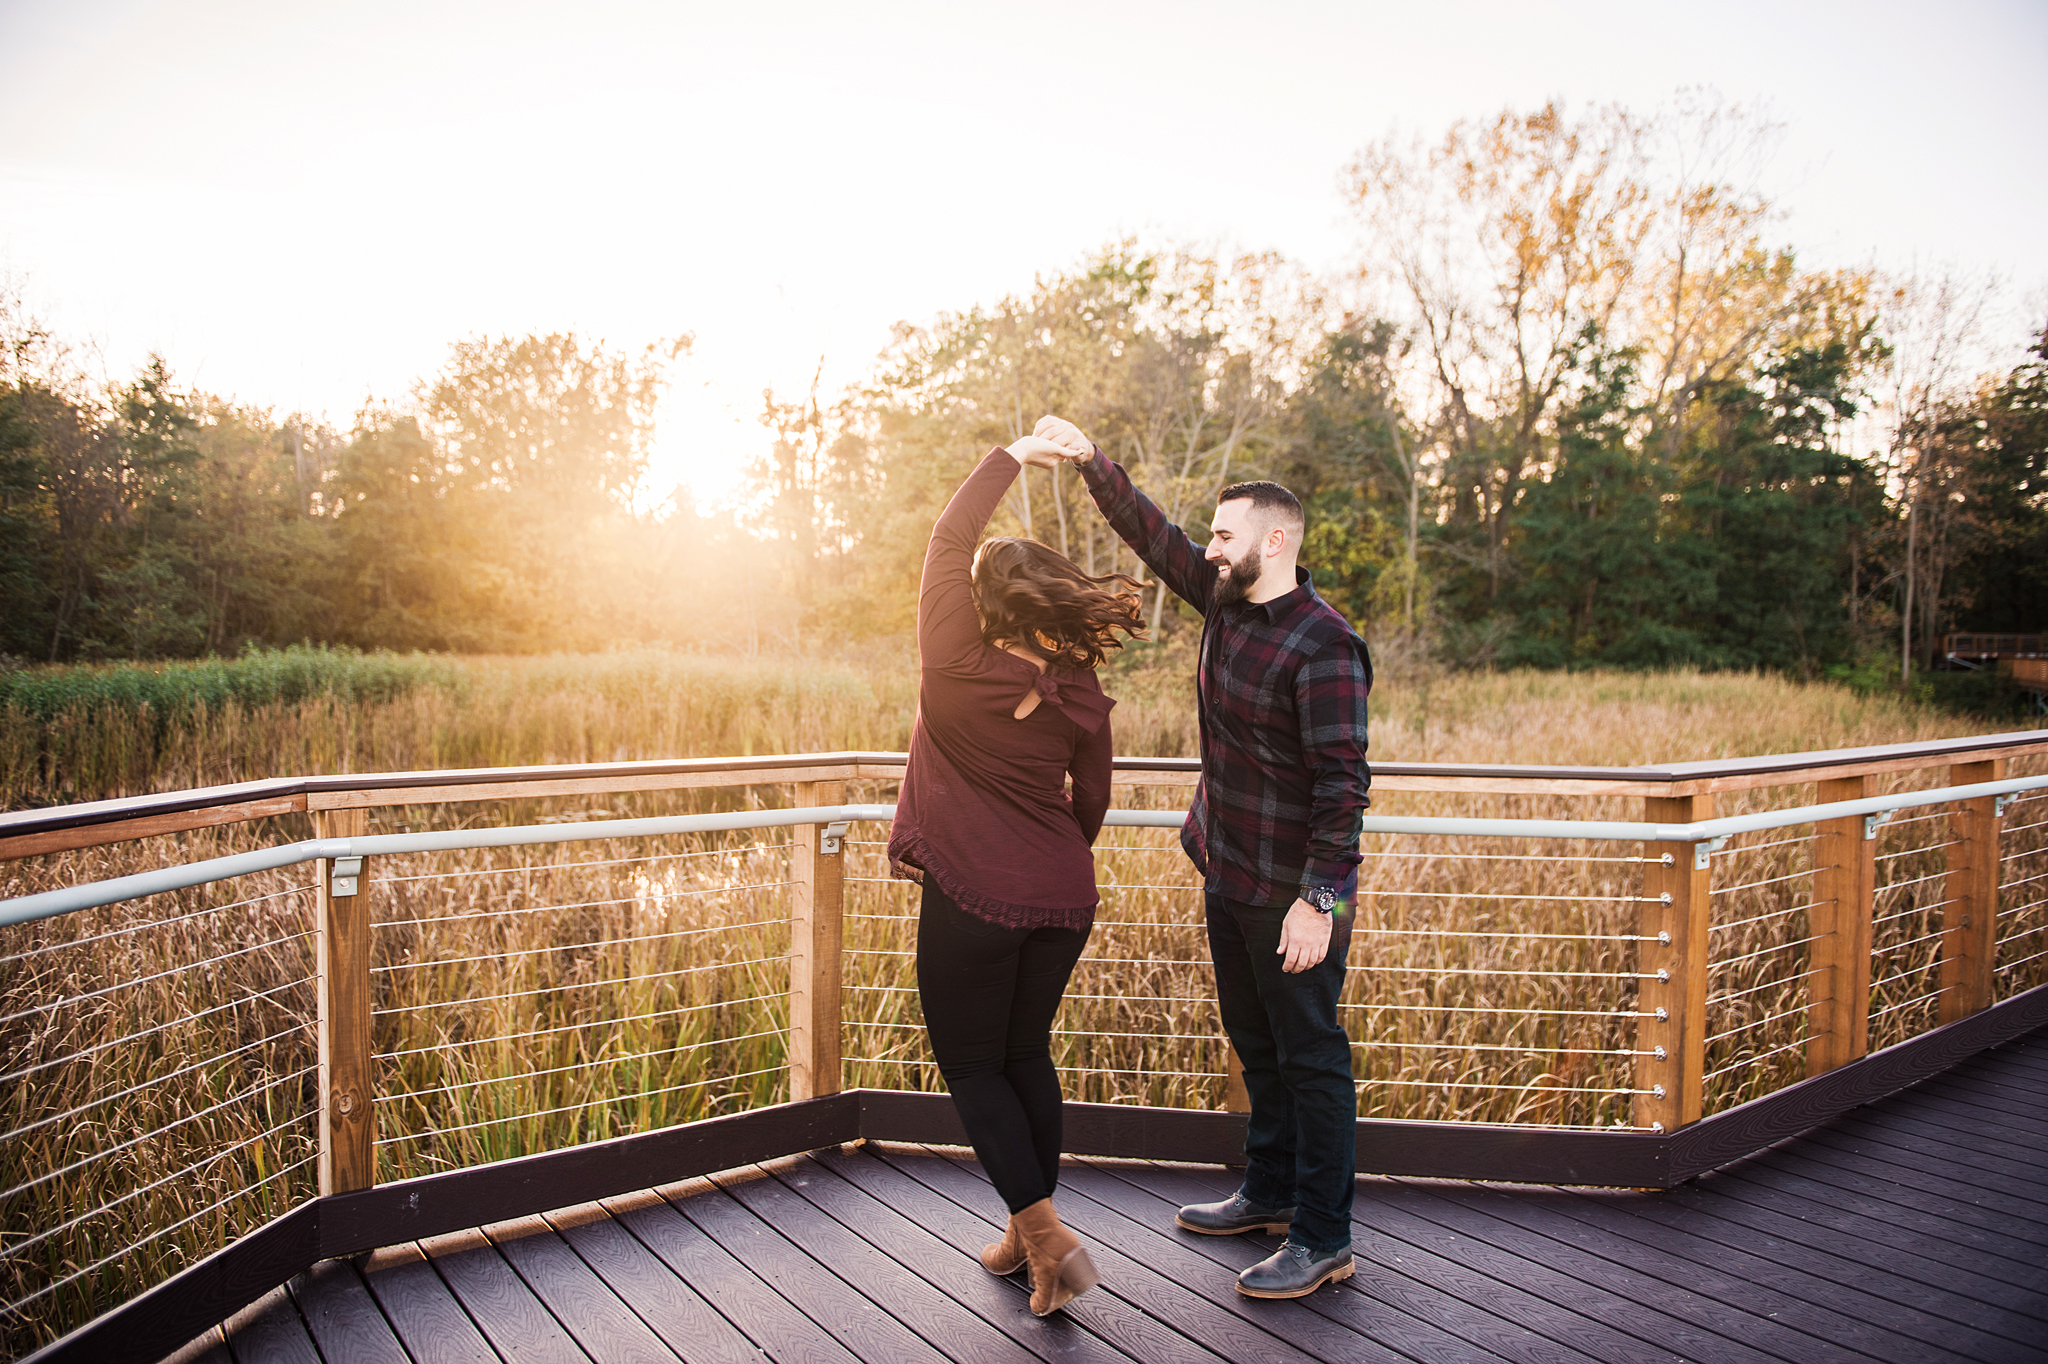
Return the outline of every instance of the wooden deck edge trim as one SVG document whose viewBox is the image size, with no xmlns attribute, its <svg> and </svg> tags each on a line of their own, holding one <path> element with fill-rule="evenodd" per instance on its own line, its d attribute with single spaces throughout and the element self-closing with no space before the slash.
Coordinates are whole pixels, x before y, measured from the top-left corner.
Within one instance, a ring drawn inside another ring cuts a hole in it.
<svg viewBox="0 0 2048 1364">
<path fill-rule="evenodd" d="M 1246 1118 L 1243 1114 L 1068 1101 L 1063 1105 L 1063 1148 L 1070 1154 L 1217 1164 L 1242 1163 Z M 970 1144 L 949 1093 L 862 1089 L 849 1092 L 860 1099 L 860 1136 L 871 1140 L 964 1146 Z"/>
<path fill-rule="evenodd" d="M 849 752 L 294 777 L 45 808 L 0 812 L 0 859 L 92 846 L 291 811 L 388 806 L 725 785 L 759 785 L 805 780 L 890 780 L 900 777 L 907 757 L 896 752 Z M 1824 777 L 1944 767 L 1961 758 L 1988 760 L 2048 753 L 2048 729 L 1878 747 L 1633 768 L 1534 767 L 1415 763 L 1375 763 L 1375 778 L 1384 790 L 1581 795 L 1681 795 L 1807 782 Z M 1121 757 L 1114 760 L 1113 782 L 1122 785 L 1183 785 L 1200 771 L 1197 759 Z M 93 830 L 88 837 L 23 841 L 66 830 Z M 218 811 L 221 817 L 161 823 L 167 816 Z"/>
<path fill-rule="evenodd" d="M 1448 1179 L 1480 1179 L 1508 1183 L 1664 1187 L 1669 1184 L 1668 1137 L 1625 1132 L 1607 1133 L 1360 1118 L 1355 1130 L 1360 1173 Z M 1064 1105 L 1065 1149 L 1069 1154 L 1242 1166 L 1247 1117 L 1238 1113 L 1069 1102 Z M 969 1143 L 948 1094 L 860 1089 L 862 1137 L 875 1140 L 964 1146 Z"/>
<path fill-rule="evenodd" d="M 1670 1136 L 1671 1170 L 1666 1188 L 1721 1167 L 1934 1076 L 1979 1053 L 2048 1025 L 2048 984 L 2003 1001 L 1983 1011 L 1682 1128 Z"/>
<path fill-rule="evenodd" d="M 1361 1118 L 1357 1124 L 1357 1170 L 1363 1174 L 1521 1184 L 1648 1188 L 1670 1188 L 1669 1136 L 1621 1129 L 1611 1132 Z"/>
<path fill-rule="evenodd" d="M 650 1188 L 767 1159 L 851 1141 L 858 1136 L 859 1104 L 847 1095 L 835 1094 L 387 1184 L 322 1199 L 318 1259 L 334 1258 Z"/>
<path fill-rule="evenodd" d="M 155 1364 L 322 1258 L 318 1252 L 322 1200 L 314 1199 L 257 1229 L 134 1298 L 29 1355 L 21 1364 Z"/>
</svg>

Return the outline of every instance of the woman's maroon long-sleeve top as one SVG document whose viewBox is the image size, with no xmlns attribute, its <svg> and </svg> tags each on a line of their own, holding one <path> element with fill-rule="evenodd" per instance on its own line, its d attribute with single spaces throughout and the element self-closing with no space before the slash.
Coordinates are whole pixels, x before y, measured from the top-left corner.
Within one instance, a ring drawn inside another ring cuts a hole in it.
<svg viewBox="0 0 2048 1364">
<path fill-rule="evenodd" d="M 1103 694 L 1092 669 L 1052 665 L 1042 674 L 1032 662 L 985 643 L 971 592 L 971 562 L 983 528 L 1019 471 L 1014 458 L 999 446 L 983 459 L 949 503 L 933 530 L 924 565 L 917 617 L 921 675 L 918 711 L 888 850 L 899 876 L 929 875 L 964 910 L 1003 926 L 1088 928 L 1098 901 L 1091 848 L 1108 806 L 1113 748 L 1108 714 L 1114 702 Z M 1042 702 L 1020 721 L 1014 711 L 1035 687 Z"/>
</svg>

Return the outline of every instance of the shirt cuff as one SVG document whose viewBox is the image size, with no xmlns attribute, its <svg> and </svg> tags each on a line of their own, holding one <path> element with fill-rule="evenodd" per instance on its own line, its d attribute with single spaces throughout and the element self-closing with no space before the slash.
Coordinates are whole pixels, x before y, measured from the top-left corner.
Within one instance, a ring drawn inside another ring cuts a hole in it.
<svg viewBox="0 0 2048 1364">
<path fill-rule="evenodd" d="M 1099 446 L 1095 446 L 1090 459 L 1078 465 L 1079 471 L 1085 483 L 1092 488 L 1102 486 L 1110 480 L 1110 462 Z"/>
<path fill-rule="evenodd" d="M 1317 873 L 1314 868 L 1305 870 L 1298 889 L 1299 898 L 1315 905 L 1315 892 L 1326 890 L 1332 894 L 1340 907 L 1348 906 L 1355 901 L 1357 894 L 1356 872 L 1352 869 L 1334 877 Z"/>
</svg>

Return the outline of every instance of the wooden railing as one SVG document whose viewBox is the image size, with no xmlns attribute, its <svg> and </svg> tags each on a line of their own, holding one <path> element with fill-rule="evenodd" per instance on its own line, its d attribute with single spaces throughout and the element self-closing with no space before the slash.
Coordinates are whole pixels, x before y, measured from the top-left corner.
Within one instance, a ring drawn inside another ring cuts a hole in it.
<svg viewBox="0 0 2048 1364">
<path fill-rule="evenodd" d="M 1801 836 L 1727 845 L 1646 842 L 1614 862 L 1640 881 L 1618 897 L 1626 932 L 1589 932 L 1588 941 L 1629 942 L 1634 959 L 1610 974 L 1627 1005 L 1627 1121 L 1601 1132 L 1568 1120 L 1533 1126 L 1366 1117 L 1359 1121 L 1362 1171 L 1641 1186 L 1669 1186 L 2048 1020 L 2048 798 L 2033 791 L 2017 806 L 1992 796 L 1912 810 L 1921 834 L 1887 853 L 1876 816 L 1831 817 Z M 223 1260 L 196 1298 L 146 1294 L 122 1320 L 103 1319 L 53 1346 L 51 1357 L 86 1358 L 144 1325 L 137 1349 L 156 1349 L 195 1318 L 302 1268 L 292 1257 L 339 1254 L 692 1173 L 856 1137 L 959 1140 L 949 1104 L 936 1092 L 842 1091 L 850 1064 L 843 1027 L 848 852 L 836 819 L 797 824 L 788 863 L 787 1086 L 779 1108 L 378 1187 L 376 1061 L 372 1043 L 373 930 L 369 866 L 326 857 L 314 868 L 318 1193 L 312 1225 L 286 1218 L 236 1250 L 234 1288 L 223 1289 Z M 368 837 L 369 812 L 643 792 L 773 789 L 797 809 L 831 811 L 862 795 L 881 799 L 902 774 L 901 754 L 846 754 L 303 778 L 0 815 L 0 856 L 43 868 L 76 851 L 258 819 L 308 815 L 319 839 Z M 1667 826 L 1696 824 L 1720 813 L 1858 800 L 1911 788 L 1975 786 L 2048 771 L 2048 730 L 1906 745 L 1641 768 L 1522 768 L 1421 764 L 1375 765 L 1375 817 L 1416 807 L 1565 806 Z M 1188 1111 L 1077 1103 L 1067 1131 L 1076 1152 L 1227 1161 L 1243 1134 L 1223 1069 L 1208 1101 Z M 1709 1050 L 1743 1031 L 1714 1033 L 1712 1011 L 1744 996 L 1715 975 L 1737 969 L 1711 938 L 1749 914 L 1804 925 L 1759 950 L 1785 954 L 1802 968 L 1772 989 L 1797 992 L 1792 1012 L 1757 1024 L 1791 1043 L 1712 1067 Z M 1191 760 L 1119 759 L 1115 775 L 1126 801 L 1169 806 L 1196 775 Z M 1418 836 L 1372 832 L 1360 928 L 1374 924 L 1375 857 L 1395 866 Z M 1739 858 L 1776 859 L 1752 887 L 1717 876 L 1716 867 Z M 1939 859 L 1940 870 L 1886 883 L 1880 858 L 1917 868 Z M 1440 839 L 1433 854 L 1453 857 L 1480 844 Z M 1803 878 L 1807 900 L 1787 906 L 1781 888 Z M 258 1254 L 266 1244 L 283 1260 L 269 1279 Z M 1888 1045 L 1871 1057 L 1874 1016 Z M 1906 980 L 1899 1002 L 1872 999 Z M 1776 876 L 1803 849 L 1807 865 Z M 1716 1075 L 1743 1081 L 1716 1091 Z"/>
<path fill-rule="evenodd" d="M 2044 636 L 2037 634 L 1955 632 L 1944 636 L 1942 642 L 1943 652 L 1950 657 L 1992 658 L 1997 657 L 2036 657 L 2044 655 Z"/>
</svg>

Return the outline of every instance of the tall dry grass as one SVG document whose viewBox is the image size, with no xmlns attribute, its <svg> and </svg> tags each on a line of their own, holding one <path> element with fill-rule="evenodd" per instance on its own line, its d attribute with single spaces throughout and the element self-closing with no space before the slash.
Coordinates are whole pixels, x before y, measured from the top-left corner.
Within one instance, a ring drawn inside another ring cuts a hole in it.
<svg viewBox="0 0 2048 1364">
<path fill-rule="evenodd" d="M 786 1095 L 787 848 L 766 834 L 384 859 L 372 864 L 380 1179 L 451 1168 L 770 1102 Z M 279 873 L 0 931 L 0 1231 L 6 1254 L 7 1347 L 18 1352 L 172 1271 L 313 1191 L 311 894 Z M 283 774 L 904 747 L 916 690 L 900 657 L 733 661 L 651 653 L 586 658 L 472 660 L 461 686 L 420 686 L 372 705 L 326 698 L 204 709 L 165 733 L 103 708 L 42 728 L 0 716 L 0 772 L 11 806 Z M 1345 1001 L 1368 1115 L 1604 1126 L 1631 1122 L 1640 850 L 1622 845 L 1369 838 Z M 1374 701 L 1373 755 L 1383 761 L 1620 765 L 1910 741 L 1968 732 L 1967 722 L 1894 701 L 1752 675 L 1384 676 Z M 1058 1055 L 1073 1098 L 1211 1107 L 1221 1102 L 1223 1059 L 1194 878 L 1168 832 L 1112 829 L 1097 850 L 1104 906 L 1059 1024 Z M 1716 861 L 1710 1104 L 1722 1107 L 1803 1075 L 1808 829 L 1740 839 Z M 845 1082 L 938 1089 L 914 1002 L 914 893 L 884 875 L 874 829 L 860 830 L 848 856 Z M 1885 826 L 1873 1046 L 1928 1025 L 1948 835 L 1939 814 Z M 8 896 L 308 835 L 302 818 L 13 862 L 0 871 Z M 1119 752 L 1184 755 L 1194 744 L 1186 657 L 1112 669 Z M 785 798 L 767 790 L 374 811 L 376 830 L 657 813 Z M 1636 800 L 1383 793 L 1375 812 L 1635 819 Z M 2045 801 L 2014 810 L 2009 905 L 2039 898 Z M 2048 916 L 2037 903 L 2002 924 L 2009 962 L 2048 950 Z M 1724 796 L 1722 813 L 1809 801 L 1811 787 Z M 2000 977 L 2003 994 L 2048 978 L 2038 958 Z M 1128 793 L 1128 803 L 1184 800 L 1168 789 Z"/>
</svg>

